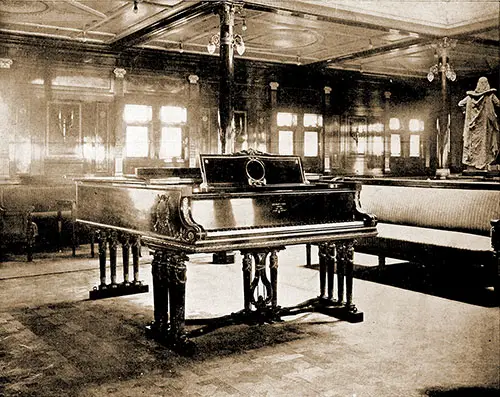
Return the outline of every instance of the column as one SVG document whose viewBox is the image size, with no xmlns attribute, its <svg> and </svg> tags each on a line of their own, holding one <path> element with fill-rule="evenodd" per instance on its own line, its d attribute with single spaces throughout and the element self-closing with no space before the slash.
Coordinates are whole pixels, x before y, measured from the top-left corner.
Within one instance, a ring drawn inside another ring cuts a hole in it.
<svg viewBox="0 0 500 397">
<path fill-rule="evenodd" d="M 189 119 L 188 121 L 189 129 L 188 144 L 189 162 L 188 164 L 191 169 L 199 166 L 198 161 L 202 139 L 201 136 L 201 110 L 200 95 L 199 76 L 192 74 L 188 76 L 189 86 L 189 110 L 188 115 Z"/>
<path fill-rule="evenodd" d="M 267 146 L 271 153 L 279 153 L 279 143 L 278 130 L 276 121 L 277 109 L 277 91 L 279 86 L 279 82 L 270 82 L 269 85 L 271 90 L 270 93 L 270 103 L 271 115 L 269 123 L 270 125 L 270 133 L 267 139 L 268 139 Z"/>
<path fill-rule="evenodd" d="M 9 122 L 10 118 L 10 110 L 8 98 L 12 97 L 13 88 L 11 83 L 12 77 L 10 68 L 13 63 L 13 60 L 9 58 L 0 58 L 0 67 L 1 71 L 0 78 L 0 119 L 4 121 L 0 124 L 0 139 L 3 143 L 0 147 L 0 177 L 8 178 L 10 175 L 9 148 L 9 144 L 11 131 L 11 127 Z"/>
<path fill-rule="evenodd" d="M 123 127 L 124 92 L 124 78 L 126 73 L 127 73 L 125 69 L 117 67 L 113 71 L 115 78 L 114 82 L 115 104 L 115 142 L 114 165 L 114 169 L 113 174 L 116 176 L 123 176 L 123 155 L 125 143 Z"/>
<path fill-rule="evenodd" d="M 232 128 L 234 116 L 234 107 L 233 103 L 234 87 L 234 59 L 233 36 L 235 5 L 223 2 L 220 7 L 220 61 L 219 116 L 220 120 L 219 129 L 219 144 L 220 152 L 223 154 L 232 152 L 232 137 L 233 133 Z"/>
<path fill-rule="evenodd" d="M 383 173 L 387 174 L 391 172 L 390 166 L 391 148 L 391 135 L 389 126 L 390 116 L 390 102 L 391 92 L 385 90 L 384 95 L 385 100 L 384 109 L 384 149 L 383 154 L 384 168 Z"/>
<path fill-rule="evenodd" d="M 332 163 L 332 156 L 334 156 L 333 143 L 333 125 L 330 113 L 331 103 L 330 96 L 332 88 L 328 86 L 324 86 L 323 111 L 323 116 L 324 130 L 322 142 L 323 142 L 322 146 L 323 148 L 322 152 L 323 162 L 323 172 L 328 175 L 331 171 Z"/>
</svg>

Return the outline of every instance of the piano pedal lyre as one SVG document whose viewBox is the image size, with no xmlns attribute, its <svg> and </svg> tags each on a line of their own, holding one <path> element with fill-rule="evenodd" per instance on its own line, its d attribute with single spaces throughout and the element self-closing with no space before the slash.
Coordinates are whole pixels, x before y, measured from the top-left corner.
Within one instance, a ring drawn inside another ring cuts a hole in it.
<svg viewBox="0 0 500 397">
<path fill-rule="evenodd" d="M 148 292 L 150 288 L 139 280 L 139 264 L 140 238 L 136 235 L 130 235 L 125 233 L 119 236 L 117 232 L 100 229 L 95 233 L 98 243 L 99 262 L 100 284 L 89 291 L 89 299 L 93 300 L 126 295 Z M 121 242 L 122 250 L 123 282 L 117 283 L 117 246 Z M 132 252 L 133 276 L 133 280 L 130 282 L 129 268 L 130 248 Z M 109 251 L 110 283 L 107 285 L 107 251 Z"/>
</svg>

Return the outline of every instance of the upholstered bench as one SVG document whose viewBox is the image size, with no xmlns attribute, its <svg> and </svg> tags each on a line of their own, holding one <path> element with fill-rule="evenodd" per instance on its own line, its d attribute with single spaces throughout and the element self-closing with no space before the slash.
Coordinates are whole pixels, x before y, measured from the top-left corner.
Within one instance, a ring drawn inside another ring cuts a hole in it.
<svg viewBox="0 0 500 397">
<path fill-rule="evenodd" d="M 480 272 L 482 280 L 489 286 L 498 287 L 500 269 L 498 265 L 500 230 L 500 183 L 465 182 L 455 181 L 421 181 L 371 180 L 362 180 L 360 199 L 362 209 L 378 217 L 378 236 L 361 240 L 356 245 L 356 251 L 379 256 L 379 266 L 384 266 L 386 257 L 401 259 L 419 263 L 438 264 L 451 271 Z"/>
<path fill-rule="evenodd" d="M 1 233 L 2 241 L 4 246 L 11 241 L 26 241 L 28 260 L 31 260 L 31 250 L 38 232 L 39 238 L 54 242 L 60 251 L 63 244 L 63 229 L 70 234 L 69 238 L 74 256 L 76 247 L 75 224 L 75 189 L 72 184 L 60 185 L 35 185 L 13 184 L 0 187 L 0 207 L 4 209 Z M 30 226 L 35 232 L 24 226 L 29 216 Z"/>
</svg>

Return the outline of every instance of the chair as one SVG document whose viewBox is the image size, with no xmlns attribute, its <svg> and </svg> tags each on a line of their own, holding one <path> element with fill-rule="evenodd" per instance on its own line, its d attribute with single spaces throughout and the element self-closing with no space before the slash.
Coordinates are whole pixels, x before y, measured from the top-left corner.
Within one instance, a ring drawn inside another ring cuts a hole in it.
<svg viewBox="0 0 500 397">
<path fill-rule="evenodd" d="M 38 227 L 32 220 L 33 207 L 29 207 L 25 209 L 10 210 L 2 207 L 0 207 L 0 258 L 4 248 L 13 244 L 22 244 L 27 256 L 27 261 L 31 262 L 33 258 L 33 248 L 36 236 L 38 235 Z"/>
</svg>

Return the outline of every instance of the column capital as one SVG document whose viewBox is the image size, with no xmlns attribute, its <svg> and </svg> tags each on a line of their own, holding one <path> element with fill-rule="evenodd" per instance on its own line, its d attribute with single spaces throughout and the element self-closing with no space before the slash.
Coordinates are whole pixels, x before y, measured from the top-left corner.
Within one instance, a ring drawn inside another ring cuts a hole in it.
<svg viewBox="0 0 500 397">
<path fill-rule="evenodd" d="M 0 69 L 10 69 L 11 65 L 13 64 L 13 60 L 9 58 L 0 58 Z"/>
<path fill-rule="evenodd" d="M 385 99 L 389 100 L 392 94 L 390 91 L 385 91 L 384 94 Z"/>
<path fill-rule="evenodd" d="M 115 68 L 113 71 L 115 78 L 119 79 L 123 79 L 125 76 L 127 72 L 124 68 Z"/>
<path fill-rule="evenodd" d="M 324 93 L 327 95 L 331 94 L 332 90 L 332 88 L 328 86 L 325 86 L 324 89 Z"/>
<path fill-rule="evenodd" d="M 269 85 L 271 89 L 271 90 L 276 91 L 278 89 L 279 85 L 279 83 L 277 82 L 270 82 Z"/>
<path fill-rule="evenodd" d="M 194 74 L 192 74 L 188 76 L 188 80 L 190 84 L 198 84 L 199 78 L 200 77 Z"/>
</svg>

